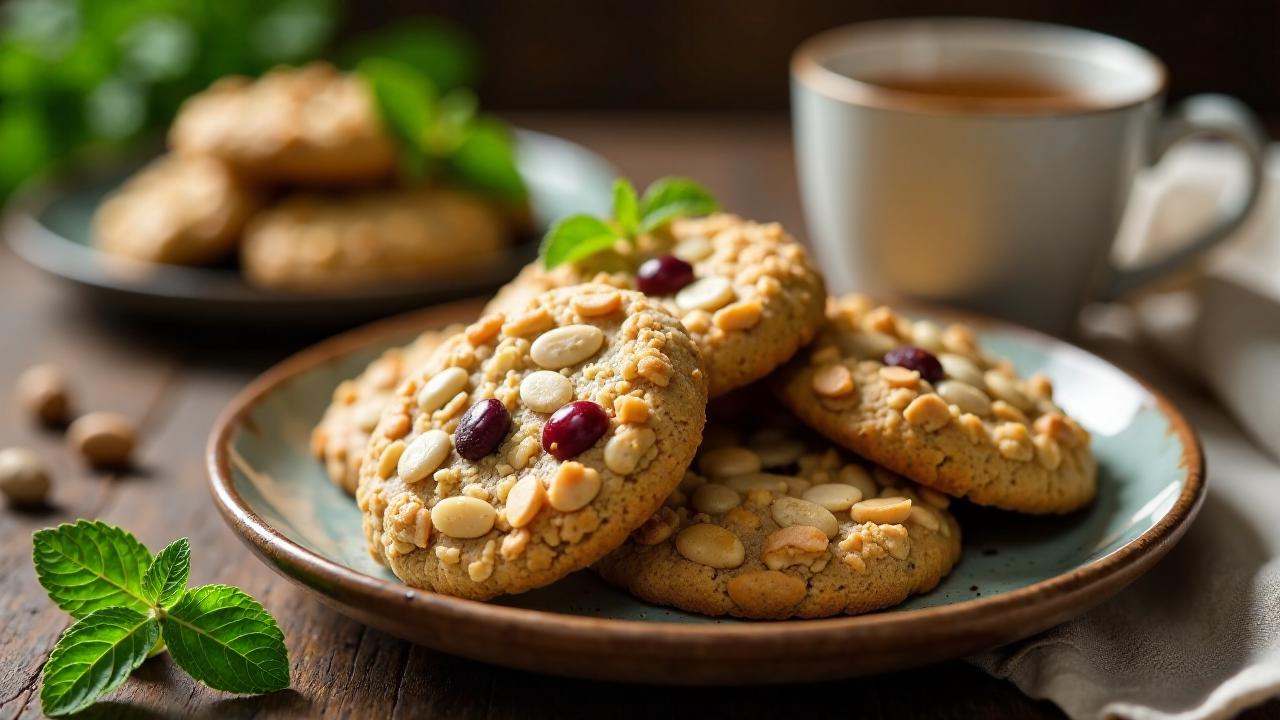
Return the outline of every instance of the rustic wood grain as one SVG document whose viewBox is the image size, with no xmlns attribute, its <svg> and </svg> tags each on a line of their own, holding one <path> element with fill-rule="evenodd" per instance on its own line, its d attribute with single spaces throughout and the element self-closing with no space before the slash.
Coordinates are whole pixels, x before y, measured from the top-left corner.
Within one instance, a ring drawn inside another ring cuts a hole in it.
<svg viewBox="0 0 1280 720">
<path fill-rule="evenodd" d="M 1053 705 L 1024 698 L 1015 688 L 959 662 L 866 679 L 786 688 L 664 689 L 560 679 L 487 666 L 413 646 L 342 617 L 274 574 L 243 547 L 211 506 L 203 469 L 203 448 L 213 420 L 235 392 L 265 367 L 319 338 L 298 334 L 254 333 L 126 322 L 91 308 L 62 286 L 0 251 L 0 402 L 0 445 L 27 445 L 37 449 L 55 469 L 56 487 L 50 508 L 32 512 L 0 511 L 0 717 L 39 717 L 39 669 L 68 618 L 48 602 L 32 571 L 30 534 L 39 528 L 81 517 L 96 517 L 130 529 L 155 550 L 180 535 L 192 539 L 192 583 L 220 582 L 238 585 L 259 599 L 280 621 L 292 657 L 293 689 L 265 697 L 243 698 L 209 690 L 191 681 L 165 655 L 147 662 L 119 691 L 81 717 L 439 717 L 444 718 L 699 717 L 741 718 L 844 714 L 861 717 L 1036 718 L 1061 716 Z M 605 154 L 641 183 L 674 171 L 703 179 L 732 207 L 801 227 L 786 125 L 773 118 L 567 118 L 544 116 L 523 118 L 524 124 L 572 137 Z M 142 425 L 138 467 L 116 475 L 89 472 L 64 450 L 60 433 L 35 428 L 12 404 L 12 381 L 23 368 L 40 361 L 56 361 L 74 379 L 76 408 L 123 411 Z"/>
</svg>

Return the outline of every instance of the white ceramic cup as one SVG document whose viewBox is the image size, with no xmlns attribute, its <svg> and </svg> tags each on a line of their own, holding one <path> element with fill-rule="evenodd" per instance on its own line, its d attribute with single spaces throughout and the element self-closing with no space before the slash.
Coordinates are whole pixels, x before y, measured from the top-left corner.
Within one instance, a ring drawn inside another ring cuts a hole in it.
<svg viewBox="0 0 1280 720">
<path fill-rule="evenodd" d="M 808 40 L 796 51 L 792 65 L 792 108 L 799 177 L 810 235 L 833 291 L 861 290 L 886 299 L 912 298 L 964 306 L 1059 334 L 1071 332 L 1080 307 L 1090 299 L 1113 299 L 1162 275 L 1227 237 L 1254 208 L 1262 183 L 1264 137 L 1252 115 L 1236 101 L 1219 95 L 1194 96 L 1161 118 L 1166 69 L 1152 54 L 1126 41 L 1083 30 L 1020 21 L 977 19 L 915 19 L 871 22 L 837 29 Z M 1156 162 L 1172 144 L 1195 135 L 1213 135 L 1238 146 L 1250 165 L 1248 186 L 1210 227 L 1197 230 L 1179 250 L 1139 268 L 1117 269 L 1109 255 L 1138 170 Z M 978 102 L 883 87 L 867 81 L 888 74 L 917 77 L 998 74 L 1070 89 L 1065 98 L 991 98 Z"/>
</svg>

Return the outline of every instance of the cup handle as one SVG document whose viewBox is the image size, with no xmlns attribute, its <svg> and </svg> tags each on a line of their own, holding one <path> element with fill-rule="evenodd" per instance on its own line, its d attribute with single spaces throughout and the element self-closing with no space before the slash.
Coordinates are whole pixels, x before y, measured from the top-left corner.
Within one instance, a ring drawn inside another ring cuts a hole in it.
<svg viewBox="0 0 1280 720">
<path fill-rule="evenodd" d="M 1207 94 L 1188 97 L 1163 121 L 1151 164 L 1157 164 L 1170 148 L 1188 138 L 1203 136 L 1217 137 L 1235 145 L 1248 160 L 1249 186 L 1247 193 L 1222 211 L 1212 224 L 1181 247 L 1160 258 L 1138 267 L 1121 269 L 1113 266 L 1099 296 L 1100 300 L 1115 300 L 1193 259 L 1228 237 L 1245 221 L 1256 206 L 1261 195 L 1265 168 L 1266 137 L 1256 116 L 1236 99 L 1224 95 Z"/>
</svg>

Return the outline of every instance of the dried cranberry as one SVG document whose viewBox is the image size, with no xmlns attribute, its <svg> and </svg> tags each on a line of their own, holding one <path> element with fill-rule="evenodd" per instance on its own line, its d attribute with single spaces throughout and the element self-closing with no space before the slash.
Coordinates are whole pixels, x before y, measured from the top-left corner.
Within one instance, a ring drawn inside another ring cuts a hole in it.
<svg viewBox="0 0 1280 720">
<path fill-rule="evenodd" d="M 636 273 L 636 283 L 639 290 L 647 295 L 671 295 L 694 281 L 695 277 L 692 265 L 672 255 L 665 255 L 652 258 L 641 264 Z"/>
<path fill-rule="evenodd" d="M 455 448 L 460 456 L 471 461 L 477 461 L 494 451 L 509 432 L 511 424 L 511 416 L 502 402 L 496 399 L 486 399 L 472 405 L 459 420 L 454 439 Z"/>
<path fill-rule="evenodd" d="M 552 414 L 545 425 L 542 436 L 542 443 L 545 450 L 560 461 L 574 457 L 590 448 L 605 434 L 609 427 L 609 420 L 603 408 L 592 401 L 574 401 L 561 407 Z"/>
<path fill-rule="evenodd" d="M 945 377 L 944 371 L 938 359 L 931 353 L 921 348 L 912 346 L 902 346 L 894 349 L 885 354 L 882 361 L 887 365 L 899 366 L 919 372 L 922 378 L 930 382 L 938 382 Z"/>
</svg>

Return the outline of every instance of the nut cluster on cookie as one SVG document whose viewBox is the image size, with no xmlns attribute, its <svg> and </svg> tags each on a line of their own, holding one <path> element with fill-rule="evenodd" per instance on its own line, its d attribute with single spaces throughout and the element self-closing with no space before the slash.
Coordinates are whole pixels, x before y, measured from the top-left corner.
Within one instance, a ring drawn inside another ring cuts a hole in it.
<svg viewBox="0 0 1280 720">
<path fill-rule="evenodd" d="M 705 421 L 706 381 L 700 354 L 680 322 L 641 293 L 592 284 L 543 292 L 516 312 L 488 314 L 438 347 L 425 366 L 399 385 L 370 440 L 357 493 L 371 552 L 410 585 L 478 599 L 538 587 L 589 564 L 610 551 L 662 504 L 693 457 Z"/>
<path fill-rule="evenodd" d="M 949 498 L 880 468 L 852 460 L 828 442 L 818 440 L 775 412 L 749 420 L 711 425 L 697 459 L 665 506 L 620 548 L 595 566 L 603 577 L 645 600 L 704 614 L 758 618 L 820 617 L 843 613 L 855 614 L 894 605 L 911 595 L 931 590 L 960 558 L 960 527 L 948 511 Z"/>
<path fill-rule="evenodd" d="M 914 321 L 857 295 L 833 300 L 828 306 L 828 321 L 816 342 L 773 379 L 780 398 L 796 416 L 823 435 L 871 460 L 937 490 L 983 504 L 1026 513 L 1060 513 L 1073 511 L 1091 502 L 1097 492 L 1097 469 L 1087 432 L 1054 403 L 1051 381 L 1041 373 L 1022 380 L 1009 361 L 992 357 L 980 347 L 973 329 L 959 323 L 943 328 L 929 320 Z"/>
</svg>

